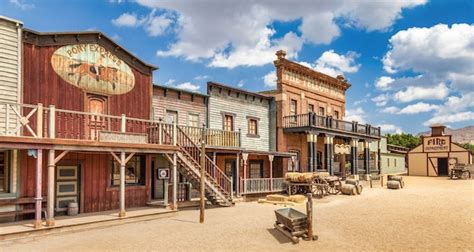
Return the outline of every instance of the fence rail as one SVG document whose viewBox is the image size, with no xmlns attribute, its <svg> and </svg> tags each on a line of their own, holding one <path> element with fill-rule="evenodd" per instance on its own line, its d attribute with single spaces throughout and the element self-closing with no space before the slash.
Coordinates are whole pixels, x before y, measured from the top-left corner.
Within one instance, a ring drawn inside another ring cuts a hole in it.
<svg viewBox="0 0 474 252">
<path fill-rule="evenodd" d="M 284 178 L 248 178 L 246 179 L 240 178 L 240 194 L 259 193 L 276 192 L 280 192 L 285 190 Z"/>
<path fill-rule="evenodd" d="M 236 147 L 236 148 L 241 146 L 240 141 L 240 131 L 229 131 L 214 129 L 205 128 L 204 134 L 206 145 L 212 147 Z M 203 132 L 203 128 L 201 127 L 183 126 L 179 126 L 195 143 L 199 143 L 202 137 Z"/>
<path fill-rule="evenodd" d="M 332 118 L 331 116 L 321 116 L 311 112 L 311 113 L 284 116 L 283 121 L 283 128 L 289 128 L 312 127 L 328 129 L 336 130 L 370 136 L 380 137 L 381 133 L 380 127 L 375 127 L 368 124 L 360 124 L 357 122 L 351 122 Z"/>
</svg>

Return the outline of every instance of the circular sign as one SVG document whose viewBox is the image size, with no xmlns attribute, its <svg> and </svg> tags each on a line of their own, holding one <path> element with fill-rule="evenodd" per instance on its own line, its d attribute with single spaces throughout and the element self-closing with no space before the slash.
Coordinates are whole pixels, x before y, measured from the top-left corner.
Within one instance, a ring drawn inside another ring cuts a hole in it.
<svg viewBox="0 0 474 252">
<path fill-rule="evenodd" d="M 112 95 L 124 94 L 132 90 L 135 84 L 135 77 L 130 67 L 123 61 L 114 54 L 97 44 L 75 44 L 61 47 L 54 52 L 51 58 L 51 63 L 54 70 L 64 81 L 86 91 Z"/>
<path fill-rule="evenodd" d="M 160 172 L 159 177 L 164 178 L 168 177 L 167 176 L 167 171 L 165 170 L 160 170 Z"/>
</svg>

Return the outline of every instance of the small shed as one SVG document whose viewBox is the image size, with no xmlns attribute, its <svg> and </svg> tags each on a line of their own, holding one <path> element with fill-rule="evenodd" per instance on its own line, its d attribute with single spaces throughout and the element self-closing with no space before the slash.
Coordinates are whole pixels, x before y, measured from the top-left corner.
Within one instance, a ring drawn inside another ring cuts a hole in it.
<svg viewBox="0 0 474 252">
<path fill-rule="evenodd" d="M 445 126 L 438 124 L 431 126 L 431 136 L 422 136 L 422 143 L 408 152 L 408 174 L 418 176 L 445 176 L 449 175 L 451 169 L 457 164 L 472 164 L 473 160 L 471 152 L 460 145 L 451 141 L 453 136 L 444 134 Z"/>
</svg>

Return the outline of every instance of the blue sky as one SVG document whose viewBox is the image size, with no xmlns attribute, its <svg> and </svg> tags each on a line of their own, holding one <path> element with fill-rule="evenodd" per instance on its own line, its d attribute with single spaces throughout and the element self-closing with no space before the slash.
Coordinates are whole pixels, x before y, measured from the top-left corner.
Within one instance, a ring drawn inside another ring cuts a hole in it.
<svg viewBox="0 0 474 252">
<path fill-rule="evenodd" d="M 210 80 L 254 91 L 273 89 L 274 84 L 273 63 L 275 51 L 281 48 L 287 50 L 289 58 L 330 75 L 344 74 L 352 85 L 347 94 L 346 119 L 362 121 L 381 126 L 385 132 L 403 132 L 416 133 L 426 130 L 429 124 L 442 123 L 457 129 L 474 123 L 474 1 L 465 0 L 434 1 L 422 0 L 384 1 L 366 0 L 354 1 L 237 1 L 218 0 L 192 1 L 124 0 L 65 1 L 51 0 L 0 0 L 0 14 L 23 21 L 25 27 L 40 31 L 70 31 L 97 30 L 103 32 L 145 61 L 161 67 L 154 75 L 154 82 L 205 92 L 205 83 Z"/>
</svg>

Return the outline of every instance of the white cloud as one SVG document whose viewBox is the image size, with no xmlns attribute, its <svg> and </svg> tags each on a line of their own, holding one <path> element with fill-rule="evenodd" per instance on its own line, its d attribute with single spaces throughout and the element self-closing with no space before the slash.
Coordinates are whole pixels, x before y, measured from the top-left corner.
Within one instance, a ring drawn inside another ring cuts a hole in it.
<svg viewBox="0 0 474 252">
<path fill-rule="evenodd" d="M 276 84 L 277 80 L 276 71 L 271 71 L 263 77 L 264 81 L 264 85 L 267 87 L 274 88 L 276 87 Z"/>
<path fill-rule="evenodd" d="M 9 0 L 10 3 L 23 10 L 29 10 L 35 8 L 35 5 L 33 4 L 27 3 L 23 0 Z"/>
<path fill-rule="evenodd" d="M 382 90 L 386 90 L 390 89 L 390 85 L 396 80 L 388 76 L 383 76 L 379 78 L 378 78 L 375 83 L 375 87 Z"/>
<path fill-rule="evenodd" d="M 399 134 L 403 132 L 403 131 L 400 127 L 393 124 L 379 124 L 381 125 L 377 125 L 377 127 L 380 127 L 382 132 L 382 134 L 393 133 Z"/>
<path fill-rule="evenodd" d="M 349 52 L 345 55 L 340 55 L 331 50 L 324 52 L 321 56 L 316 62 L 316 64 L 313 68 L 317 71 L 327 74 L 331 76 L 335 77 L 340 74 L 347 73 L 354 73 L 358 71 L 360 67 L 360 64 L 355 64 L 355 59 L 360 55 L 354 52 Z"/>
<path fill-rule="evenodd" d="M 136 15 L 137 14 L 129 13 L 124 13 L 117 18 L 112 20 L 112 22 L 115 26 L 122 27 L 133 27 L 138 25 L 138 19 Z"/>
<path fill-rule="evenodd" d="M 195 85 L 189 82 L 186 82 L 176 85 L 176 88 L 183 89 L 195 92 L 199 90 L 200 88 L 200 86 L 199 85 Z"/>
<path fill-rule="evenodd" d="M 429 85 L 442 82 L 450 84 L 453 88 L 461 90 L 469 90 L 473 88 L 474 84 L 474 47 L 472 41 L 474 41 L 474 24 L 454 24 L 450 27 L 444 24 L 439 24 L 432 27 L 426 28 L 421 28 L 415 27 L 400 31 L 390 38 L 390 49 L 383 58 L 384 69 L 389 73 L 393 73 L 407 70 L 424 75 L 424 82 Z"/>
<path fill-rule="evenodd" d="M 353 109 L 346 109 L 345 117 L 344 120 L 349 121 L 356 121 L 360 123 L 366 123 L 366 112 L 360 107 Z"/>
<path fill-rule="evenodd" d="M 424 123 L 425 126 L 429 126 L 436 123 L 440 123 L 442 124 L 449 123 L 453 123 L 465 121 L 474 121 L 474 112 L 472 111 L 466 111 L 464 112 L 460 112 L 447 115 L 439 115 L 435 116 Z"/>
<path fill-rule="evenodd" d="M 395 114 L 399 112 L 400 110 L 399 108 L 392 106 L 388 107 L 386 107 L 381 110 L 381 112 L 386 113 Z"/>
<path fill-rule="evenodd" d="M 122 27 L 135 27 L 142 26 L 149 35 L 154 37 L 162 35 L 166 31 L 173 21 L 169 13 L 165 13 L 161 15 L 157 15 L 154 9 L 150 14 L 142 17 L 137 17 L 136 13 L 124 13 L 117 18 L 112 20 L 112 22 L 115 26 Z"/>
<path fill-rule="evenodd" d="M 175 27 L 176 39 L 167 49 L 158 51 L 158 56 L 165 56 L 182 57 L 191 61 L 209 60 L 209 66 L 232 68 L 239 66 L 257 66 L 270 63 L 275 59 L 274 52 L 282 47 L 288 51 L 288 58 L 295 58 L 302 47 L 302 43 L 328 44 L 340 35 L 340 25 L 368 30 L 383 30 L 389 28 L 400 16 L 402 9 L 424 4 L 425 0 L 407 0 L 390 2 L 366 0 L 362 1 L 306 1 L 298 3 L 285 1 L 233 1 L 229 0 L 213 1 L 211 5 L 207 1 L 190 4 L 183 1 L 136 0 L 139 4 L 153 10 L 170 12 L 176 15 L 172 20 L 171 25 Z M 297 30 L 290 31 L 282 37 L 274 38 L 275 32 L 271 27 L 275 21 L 287 22 L 301 20 L 301 25 L 298 29 L 302 36 L 297 35 Z"/>
<path fill-rule="evenodd" d="M 243 87 L 245 83 L 245 81 L 244 80 L 240 80 L 237 85 L 239 88 Z"/>
<path fill-rule="evenodd" d="M 170 79 L 163 85 L 173 85 L 175 83 L 175 79 Z"/>
<path fill-rule="evenodd" d="M 209 79 L 209 76 L 207 75 L 199 75 L 193 78 L 196 80 L 205 80 Z"/>
<path fill-rule="evenodd" d="M 378 107 L 385 106 L 387 104 L 390 99 L 390 98 L 389 94 L 381 94 L 377 96 L 373 98 L 372 97 L 372 101 L 376 103 L 376 106 L 380 106 Z"/>
<path fill-rule="evenodd" d="M 397 112 L 399 114 L 415 114 L 432 111 L 438 109 L 439 107 L 438 105 L 430 104 L 422 102 L 418 102 L 418 103 L 406 106 L 406 107 Z"/>
<path fill-rule="evenodd" d="M 444 83 L 441 83 L 436 86 L 430 87 L 424 87 L 410 86 L 404 90 L 399 91 L 394 94 L 394 99 L 401 102 L 408 102 L 416 100 L 424 99 L 431 100 L 440 100 L 448 96 L 449 90 Z"/>
</svg>

